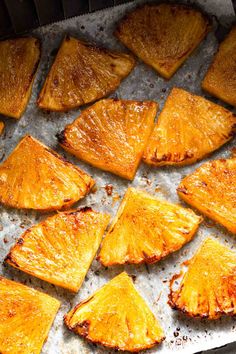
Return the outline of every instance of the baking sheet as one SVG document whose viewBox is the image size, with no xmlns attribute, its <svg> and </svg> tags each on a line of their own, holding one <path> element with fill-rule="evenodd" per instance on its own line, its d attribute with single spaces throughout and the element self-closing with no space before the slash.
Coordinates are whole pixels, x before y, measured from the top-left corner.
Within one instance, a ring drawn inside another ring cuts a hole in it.
<svg viewBox="0 0 236 354">
<path fill-rule="evenodd" d="M 83 354 L 92 353 L 101 354 L 109 352 L 103 348 L 90 344 L 67 330 L 63 324 L 63 315 L 73 306 L 90 295 L 105 283 L 124 270 L 136 276 L 135 285 L 149 305 L 165 330 L 166 339 L 163 344 L 146 352 L 149 353 L 171 353 L 188 354 L 223 345 L 236 340 L 236 321 L 230 317 L 211 322 L 204 320 L 190 319 L 174 311 L 167 304 L 168 282 L 174 273 L 179 272 L 181 263 L 192 256 L 203 240 L 210 235 L 231 247 L 235 247 L 235 238 L 218 225 L 214 225 L 213 221 L 205 220 L 192 242 L 157 264 L 145 266 L 118 266 L 108 269 L 101 266 L 98 262 L 94 261 L 78 294 L 74 295 L 65 290 L 46 283 L 3 264 L 0 265 L 0 274 L 43 291 L 59 299 L 62 304 L 42 353 L 46 354 Z M 57 144 L 55 134 L 63 129 L 65 125 L 74 120 L 81 110 L 76 110 L 65 113 L 46 113 L 37 108 L 35 101 L 60 43 L 66 32 L 85 39 L 94 41 L 114 49 L 123 49 L 112 35 L 116 23 L 126 11 L 142 1 L 136 2 L 101 11 L 93 14 L 85 15 L 41 28 L 33 32 L 42 39 L 42 57 L 28 108 L 20 121 L 6 119 L 6 131 L 0 139 L 0 159 L 3 160 L 15 146 L 21 137 L 29 133 L 59 152 L 93 176 L 97 183 L 97 192 L 91 194 L 77 204 L 79 206 L 89 205 L 99 211 L 105 211 L 114 216 L 127 187 L 131 185 L 145 190 L 159 197 L 172 202 L 180 202 L 176 193 L 176 189 L 182 177 L 196 169 L 202 162 L 189 167 L 177 168 L 163 168 L 153 169 L 142 163 L 132 183 L 99 170 L 77 160 L 63 151 Z M 214 16 L 213 21 L 216 35 L 212 31 L 194 53 L 170 81 L 165 81 L 150 68 L 140 62 L 129 76 L 112 96 L 125 99 L 154 100 L 158 102 L 161 108 L 172 87 L 179 86 L 195 93 L 210 97 L 201 92 L 200 83 L 218 46 L 218 39 L 223 36 L 234 17 L 234 13 L 231 1 L 201 0 L 199 2 L 207 12 Z M 1 205 L 0 210 L 0 258 L 2 262 L 10 248 L 25 229 L 48 216 L 31 211 L 7 210 Z M 214 154 L 209 158 L 229 157 L 235 140 Z M 106 184 L 113 184 L 113 194 L 108 196 L 105 189 Z"/>
</svg>

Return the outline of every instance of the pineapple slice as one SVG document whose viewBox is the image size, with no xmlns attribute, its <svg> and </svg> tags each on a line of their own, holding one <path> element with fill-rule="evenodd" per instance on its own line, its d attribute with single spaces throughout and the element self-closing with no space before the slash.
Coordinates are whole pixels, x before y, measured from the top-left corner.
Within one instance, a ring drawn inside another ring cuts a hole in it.
<svg viewBox="0 0 236 354">
<path fill-rule="evenodd" d="M 123 264 L 130 263 L 139 264 L 144 262 L 149 263 L 154 263 L 171 253 L 179 249 L 186 243 L 190 241 L 194 235 L 202 219 L 191 210 L 165 201 L 159 200 L 152 196 L 146 193 L 130 187 L 127 191 L 116 216 L 102 244 L 101 250 L 98 258 L 104 266 L 110 266 L 116 264 Z"/>
<path fill-rule="evenodd" d="M 60 302 L 54 298 L 48 295 L 13 281 L 0 277 L 0 349 L 0 353 L 5 354 L 39 354 L 43 345 L 47 338 L 48 333 L 60 306 Z"/>
<path fill-rule="evenodd" d="M 0 98 L 1 96 L 0 104 L 0 113 L 4 115 L 19 119 L 25 110 L 30 97 L 33 84 L 40 58 L 40 43 L 38 39 L 31 37 L 27 38 L 16 38 L 18 39 L 0 41 Z"/>
<path fill-rule="evenodd" d="M 220 147 L 232 138 L 235 132 L 236 126 L 236 118 L 234 114 L 224 108 L 201 97 L 192 94 L 180 88 L 173 88 L 167 100 L 145 150 L 143 158 L 146 163 L 157 166 L 170 165 L 185 165 L 193 163 L 199 160 Z"/>
<path fill-rule="evenodd" d="M 154 121 L 157 109 L 157 103 L 149 101 L 144 102 L 108 99 L 104 99 L 85 109 L 77 119 L 73 123 L 68 125 L 58 136 L 58 140 L 62 147 L 77 157 L 100 169 L 114 173 L 124 178 L 132 180 L 134 177 L 142 156 L 145 147 L 154 125 Z"/>
<path fill-rule="evenodd" d="M 49 210 L 60 209 L 64 207 L 68 207 L 86 195 L 94 183 L 90 176 L 81 171 L 78 167 L 73 165 L 65 160 L 58 154 L 30 136 L 25 136 L 20 142 L 11 154 L 0 166 L 0 202 L 10 207 L 43 210 Z"/>
<path fill-rule="evenodd" d="M 116 37 L 142 60 L 147 64 L 154 68 L 157 72 L 165 78 L 169 80 L 185 60 L 186 60 L 207 34 L 210 28 L 209 21 L 200 11 L 184 5 L 163 3 L 161 4 L 146 4 L 135 9 L 123 18 L 115 32 Z"/>
<path fill-rule="evenodd" d="M 135 65 L 135 60 L 131 55 L 112 51 L 94 46 L 74 38 L 67 36 L 64 40 L 61 46 L 42 89 L 37 102 L 40 108 L 52 111 L 65 111 L 72 109 L 99 99 L 109 94 L 118 88 L 121 82 L 131 71 Z"/>
<path fill-rule="evenodd" d="M 209 93 L 214 96 L 236 107 L 236 74 L 235 76 L 236 68 L 236 26 L 234 26 L 231 31 L 223 42 L 221 43 L 213 61 L 209 68 L 205 77 L 202 83 L 202 88 Z"/>
<path fill-rule="evenodd" d="M 207 238 L 195 255 L 188 263 L 188 269 L 184 275 L 177 290 L 173 290 L 173 284 L 175 280 L 181 276 L 181 274 L 174 276 L 171 281 L 171 291 L 169 297 L 169 303 L 172 308 L 177 309 L 193 317 L 202 317 L 214 320 L 224 315 L 236 315 L 236 254 L 229 249 L 213 239 Z"/>
<path fill-rule="evenodd" d="M 75 292 L 79 290 L 100 244 L 105 230 L 108 224 L 110 217 L 107 215 L 93 211 L 91 208 L 85 208 L 78 210 L 59 213 L 34 226 L 26 231 L 19 239 L 6 258 L 6 262 L 19 269 L 25 272 L 56 285 L 63 287 Z"/>
<path fill-rule="evenodd" d="M 200 211 L 204 214 L 223 225 L 232 233 L 236 233 L 236 207 L 235 203 L 236 199 L 236 158 L 224 160 L 224 159 L 207 162 L 191 174 L 183 179 L 177 190 L 180 197 L 186 202 Z"/>
<path fill-rule="evenodd" d="M 114 278 L 101 288 L 94 293 L 91 297 L 80 303 L 64 317 L 65 323 L 70 330 L 95 343 L 101 344 L 107 347 L 124 351 L 137 352 L 149 348 L 161 342 L 164 338 L 164 334 L 162 329 L 142 297 L 139 295 L 127 273 L 124 272 Z"/>
<path fill-rule="evenodd" d="M 1 120 L 0 122 L 0 136 L 3 132 L 4 128 L 4 124 Z"/>
</svg>

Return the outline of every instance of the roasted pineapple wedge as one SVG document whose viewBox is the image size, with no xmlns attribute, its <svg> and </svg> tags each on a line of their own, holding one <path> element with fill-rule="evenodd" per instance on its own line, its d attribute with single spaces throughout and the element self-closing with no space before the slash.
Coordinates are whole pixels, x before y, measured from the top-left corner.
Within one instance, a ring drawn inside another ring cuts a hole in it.
<svg viewBox="0 0 236 354">
<path fill-rule="evenodd" d="M 128 75 L 135 65 L 135 60 L 131 55 L 112 51 L 94 46 L 72 37 L 67 36 L 64 40 L 61 46 L 38 98 L 38 104 L 40 108 L 52 111 L 66 111 L 99 99 L 109 94 L 119 86 L 122 80 Z"/>
<path fill-rule="evenodd" d="M 169 79 L 189 56 L 207 34 L 210 28 L 208 19 L 199 11 L 184 5 L 163 3 L 161 4 L 146 4 L 137 8 L 131 12 L 122 19 L 115 32 L 116 37 L 142 60 L 147 64 L 154 68 L 157 72 L 165 78 Z"/>
<path fill-rule="evenodd" d="M 31 37 L 27 38 L 16 38 L 18 39 L 0 41 L 0 98 L 1 96 L 0 105 L 0 113 L 7 116 L 19 119 L 23 113 L 30 97 L 34 79 L 40 58 L 40 43 L 38 39 Z"/>
<path fill-rule="evenodd" d="M 0 349 L 0 353 L 5 354 L 27 354 L 31 353 L 35 354 L 39 354 L 44 343 L 47 338 L 49 331 L 60 305 L 59 301 L 52 297 L 16 282 L 0 277 Z"/>
<path fill-rule="evenodd" d="M 154 121 L 157 109 L 157 103 L 149 101 L 144 102 L 123 100 L 105 99 L 98 102 L 86 109 L 81 114 L 73 123 L 68 125 L 58 136 L 59 142 L 64 149 L 81 159 L 100 169 L 114 173 L 124 178 L 132 180 L 134 177 L 142 156 L 145 147 L 154 125 Z"/>
<path fill-rule="evenodd" d="M 127 273 L 124 272 L 114 278 L 87 299 L 79 304 L 67 314 L 64 318 L 65 323 L 70 330 L 95 343 L 101 344 L 107 347 L 124 351 L 137 352 L 149 348 L 161 342 L 164 338 L 164 334 L 162 329 L 144 300 L 135 289 L 132 282 Z"/>
<path fill-rule="evenodd" d="M 157 123 L 146 147 L 143 158 L 146 163 L 156 166 L 171 165 L 185 165 L 194 163 L 220 147 L 232 138 L 236 130 L 236 118 L 234 114 L 224 108 L 201 97 L 192 94 L 180 88 L 173 88 L 158 119 Z"/>
<path fill-rule="evenodd" d="M 4 123 L 0 121 L 0 136 L 3 132 L 4 128 Z"/>
<path fill-rule="evenodd" d="M 224 246 L 214 239 L 208 238 L 205 241 L 192 259 L 188 263 L 188 268 L 177 290 L 173 290 L 174 282 L 177 278 L 181 277 L 181 274 L 173 276 L 171 283 L 171 291 L 169 297 L 169 303 L 172 308 L 180 310 L 190 316 L 207 318 L 213 320 L 225 315 L 236 315 L 236 254 L 228 248 Z"/>
<path fill-rule="evenodd" d="M 116 216 L 102 244 L 101 250 L 98 258 L 104 266 L 110 266 L 116 264 L 134 263 L 137 264 L 145 262 L 148 263 L 154 263 L 171 253 L 181 248 L 183 245 L 191 240 L 198 227 L 201 220 L 193 211 L 171 203 L 157 199 L 149 194 L 130 187 L 127 191 Z"/>
<path fill-rule="evenodd" d="M 109 221 L 109 215 L 96 212 L 89 208 L 83 208 L 83 209 L 59 213 L 32 227 L 25 232 L 11 249 L 5 260 L 14 267 L 48 282 L 68 289 L 72 291 L 77 292 L 81 286 L 83 281 L 101 242 L 104 233 Z"/>
<path fill-rule="evenodd" d="M 199 210 L 204 214 L 223 225 L 225 227 L 232 233 L 236 233 L 236 207 L 235 203 L 236 199 L 236 158 L 224 160 L 225 159 L 211 161 L 204 164 L 191 174 L 183 179 L 177 190 L 180 197 L 186 202 Z"/>
<path fill-rule="evenodd" d="M 202 83 L 202 88 L 206 91 L 220 99 L 236 107 L 236 78 L 235 74 L 236 70 L 236 26 L 234 26 L 231 31 L 222 43 L 221 43 L 213 61 L 209 68 L 205 77 Z"/>
<path fill-rule="evenodd" d="M 94 183 L 90 176 L 89 176 L 78 168 L 65 160 L 58 154 L 30 136 L 25 136 L 16 147 L 9 157 L 0 165 L 0 202 L 10 207 L 43 210 L 49 210 L 60 209 L 64 207 L 68 207 L 86 195 Z"/>
</svg>

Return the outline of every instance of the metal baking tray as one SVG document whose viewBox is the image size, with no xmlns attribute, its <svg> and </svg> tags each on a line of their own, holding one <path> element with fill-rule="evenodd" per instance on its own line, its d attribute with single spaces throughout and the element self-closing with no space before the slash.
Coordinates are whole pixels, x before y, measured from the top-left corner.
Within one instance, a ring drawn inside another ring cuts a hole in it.
<svg viewBox="0 0 236 354">
<path fill-rule="evenodd" d="M 69 332 L 63 325 L 63 315 L 74 305 L 91 294 L 109 280 L 124 270 L 135 277 L 135 285 L 150 306 L 164 328 L 166 339 L 162 345 L 147 351 L 147 353 L 168 353 L 190 354 L 231 343 L 236 339 L 236 321 L 232 318 L 223 318 L 217 321 L 198 320 L 192 319 L 173 311 L 167 304 L 169 286 L 168 282 L 173 275 L 180 270 L 181 263 L 192 256 L 203 240 L 210 235 L 218 239 L 232 248 L 236 246 L 235 238 L 218 225 L 206 219 L 200 228 L 193 241 L 180 250 L 154 265 L 127 266 L 119 266 L 109 269 L 102 267 L 95 259 L 79 292 L 75 295 L 3 264 L 3 259 L 22 232 L 32 225 L 45 218 L 48 214 L 41 214 L 31 211 L 18 211 L 0 206 L 0 274 L 45 292 L 59 299 L 62 304 L 42 352 L 44 354 L 85 354 L 89 353 L 104 354 L 109 352 L 103 348 L 88 343 L 79 337 Z M 58 145 L 55 135 L 80 114 L 79 109 L 63 113 L 47 113 L 40 110 L 35 104 L 38 94 L 61 41 L 66 33 L 115 49 L 124 49 L 112 35 L 116 23 L 126 12 L 142 1 L 137 1 L 66 20 L 36 29 L 31 32 L 42 40 L 42 56 L 33 89 L 33 93 L 25 113 L 19 121 L 3 118 L 6 123 L 5 133 L 0 139 L 0 161 L 4 160 L 22 136 L 29 133 L 57 151 L 92 175 L 97 185 L 97 191 L 89 195 L 75 206 L 92 206 L 95 210 L 107 212 L 114 216 L 121 200 L 128 186 L 136 186 L 168 201 L 180 203 L 175 189 L 183 177 L 199 166 L 202 162 L 182 168 L 153 168 L 141 164 L 133 182 L 129 182 L 113 175 L 99 170 L 79 161 L 63 151 Z M 152 69 L 140 62 L 112 96 L 125 99 L 154 100 L 158 102 L 161 110 L 164 102 L 173 86 L 178 86 L 206 97 L 214 101 L 219 102 L 201 91 L 200 84 L 220 41 L 228 30 L 234 19 L 234 9 L 231 1 L 211 0 L 194 1 L 213 17 L 214 29 L 173 77 L 170 81 L 166 81 L 157 75 Z M 221 157 L 229 157 L 235 143 L 235 139 L 226 146 L 211 155 L 209 159 Z M 111 196 L 107 195 L 105 186 L 112 183 L 113 191 Z"/>
</svg>

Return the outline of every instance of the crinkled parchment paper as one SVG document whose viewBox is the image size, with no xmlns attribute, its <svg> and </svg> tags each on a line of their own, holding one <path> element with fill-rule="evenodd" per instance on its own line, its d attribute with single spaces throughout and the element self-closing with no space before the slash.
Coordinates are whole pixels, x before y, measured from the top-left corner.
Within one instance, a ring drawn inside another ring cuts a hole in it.
<svg viewBox="0 0 236 354">
<path fill-rule="evenodd" d="M 105 283 L 125 269 L 128 273 L 136 276 L 135 286 L 146 300 L 164 328 L 167 340 L 160 346 L 152 349 L 147 353 L 192 353 L 223 345 L 236 339 L 236 322 L 231 318 L 226 318 L 213 322 L 202 320 L 190 319 L 174 311 L 167 304 L 168 282 L 174 273 L 179 272 L 181 263 L 192 256 L 203 240 L 210 235 L 215 237 L 232 248 L 235 246 L 235 238 L 218 225 L 206 219 L 192 242 L 157 264 L 145 266 L 120 266 L 107 269 L 94 261 L 79 293 L 75 295 L 2 264 L 3 259 L 22 232 L 35 223 L 43 219 L 45 215 L 29 211 L 8 210 L 1 205 L 0 210 L 0 269 L 0 274 L 43 291 L 59 299 L 62 304 L 43 350 L 43 354 L 67 354 L 108 353 L 105 349 L 89 344 L 79 337 L 69 332 L 63 325 L 63 316 L 71 307 L 91 294 Z M 0 160 L 4 159 L 16 145 L 20 138 L 29 133 L 59 152 L 93 176 L 97 183 L 97 192 L 80 201 L 79 206 L 89 205 L 99 211 L 105 211 L 115 215 L 120 202 L 128 186 L 133 185 L 171 202 L 180 202 L 176 193 L 176 189 L 182 177 L 196 169 L 202 162 L 189 167 L 177 168 L 150 168 L 141 164 L 134 181 L 131 183 L 85 164 L 66 154 L 57 144 L 55 134 L 63 129 L 66 124 L 73 121 L 80 111 L 76 110 L 65 113 L 45 113 L 36 107 L 36 99 L 62 38 L 68 33 L 102 44 L 110 48 L 121 49 L 122 47 L 112 35 L 115 24 L 136 3 L 131 3 L 117 7 L 71 19 L 41 28 L 33 32 L 42 39 L 42 57 L 33 89 L 31 100 L 23 117 L 18 121 L 6 119 L 6 131 L 0 139 Z M 200 89 L 200 83 L 213 57 L 219 41 L 227 31 L 232 21 L 234 13 L 231 1 L 202 0 L 198 3 L 213 17 L 214 29 L 208 36 L 168 83 L 160 77 L 150 68 L 140 62 L 129 76 L 112 96 L 125 99 L 154 100 L 158 102 L 161 108 L 172 87 L 178 86 L 207 97 Z M 235 144 L 235 140 L 212 155 L 210 159 L 230 156 L 232 148 Z M 105 189 L 106 184 L 113 184 L 113 195 L 108 197 Z"/>
</svg>

